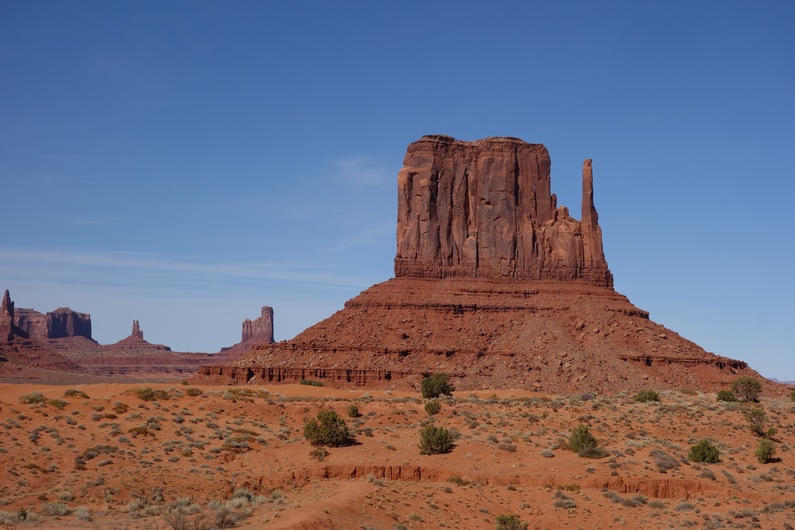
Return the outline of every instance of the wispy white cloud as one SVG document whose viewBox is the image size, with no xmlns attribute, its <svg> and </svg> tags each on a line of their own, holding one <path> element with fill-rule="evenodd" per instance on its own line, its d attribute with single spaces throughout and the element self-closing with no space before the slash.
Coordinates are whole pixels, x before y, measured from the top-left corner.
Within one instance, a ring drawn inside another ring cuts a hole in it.
<svg viewBox="0 0 795 530">
<path fill-rule="evenodd" d="M 339 180 L 353 186 L 364 186 L 371 187 L 381 185 L 388 181 L 390 177 L 389 172 L 374 159 L 367 156 L 352 156 L 333 160 L 330 164 L 334 171 L 334 177 Z"/>
<path fill-rule="evenodd" d="M 25 279 L 65 277 L 96 285 L 107 284 L 133 286 L 138 283 L 172 281 L 183 283 L 220 283 L 246 281 L 264 281 L 287 282 L 333 287 L 356 287 L 362 284 L 361 278 L 328 271 L 321 268 L 294 263 L 213 261 L 133 252 L 84 251 L 28 249 L 0 247 L 0 267 L 4 270 L 2 275 Z"/>
</svg>

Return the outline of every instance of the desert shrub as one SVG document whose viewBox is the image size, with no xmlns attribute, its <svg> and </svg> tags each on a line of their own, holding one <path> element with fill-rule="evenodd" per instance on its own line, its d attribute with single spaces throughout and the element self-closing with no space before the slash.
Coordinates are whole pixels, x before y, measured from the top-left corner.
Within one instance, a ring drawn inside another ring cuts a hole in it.
<svg viewBox="0 0 795 530">
<path fill-rule="evenodd" d="M 793 390 L 790 395 L 791 401 L 795 402 L 795 390 Z"/>
<path fill-rule="evenodd" d="M 88 448 L 83 452 L 83 457 L 90 460 L 100 454 L 113 454 L 118 451 L 118 447 L 109 445 L 97 445 Z"/>
<path fill-rule="evenodd" d="M 437 398 L 443 395 L 451 396 L 453 391 L 455 390 L 449 379 L 449 375 L 444 373 L 435 373 L 423 379 L 421 383 L 421 393 L 423 398 L 428 399 L 432 399 Z"/>
<path fill-rule="evenodd" d="M 736 402 L 736 397 L 731 390 L 722 390 L 718 391 L 716 399 L 718 401 L 729 402 Z"/>
<path fill-rule="evenodd" d="M 203 394 L 202 390 L 198 388 L 191 387 L 186 390 L 186 394 L 191 397 L 197 397 Z"/>
<path fill-rule="evenodd" d="M 127 432 L 135 438 L 139 436 L 150 436 L 154 437 L 156 435 L 148 427 L 144 426 L 138 426 L 130 428 Z"/>
<path fill-rule="evenodd" d="M 650 456 L 654 458 L 656 466 L 661 473 L 664 473 L 670 470 L 674 470 L 680 467 L 678 460 L 668 453 L 659 449 L 655 449 L 650 452 Z"/>
<path fill-rule="evenodd" d="M 452 437 L 449 431 L 443 427 L 439 427 L 432 425 L 426 425 L 420 432 L 420 442 L 419 446 L 421 455 L 429 455 L 442 454 L 451 452 L 454 447 Z"/>
<path fill-rule="evenodd" d="M 569 440 L 569 447 L 581 457 L 590 458 L 600 458 L 607 456 L 607 452 L 602 448 L 598 447 L 598 442 L 594 436 L 590 433 L 587 425 L 579 425 L 573 432 Z"/>
<path fill-rule="evenodd" d="M 688 457 L 690 461 L 702 463 L 715 463 L 719 462 L 719 450 L 712 443 L 705 439 L 690 447 Z"/>
<path fill-rule="evenodd" d="M 54 502 L 45 502 L 42 506 L 41 510 L 45 515 L 52 516 L 63 516 L 71 514 L 71 510 L 66 503 L 59 501 Z"/>
<path fill-rule="evenodd" d="M 0 511 L 0 526 L 14 526 L 25 518 L 19 518 L 19 512 L 15 513 L 14 512 Z M 24 509 L 19 510 L 23 511 Z"/>
<path fill-rule="evenodd" d="M 772 438 L 777 433 L 777 429 L 773 427 L 766 429 L 767 420 L 767 416 L 764 410 L 760 408 L 754 408 L 746 412 L 745 416 L 749 424 L 749 428 L 754 435 L 761 437 Z"/>
<path fill-rule="evenodd" d="M 243 499 L 235 500 L 234 499 L 224 503 L 219 501 L 212 501 L 208 504 L 208 508 L 213 525 L 217 528 L 227 528 L 235 526 L 241 521 L 251 514 L 251 510 L 248 506 L 248 502 Z"/>
<path fill-rule="evenodd" d="M 73 515 L 79 519 L 83 521 L 92 521 L 92 514 L 90 509 L 84 506 L 81 506 L 74 509 Z"/>
<path fill-rule="evenodd" d="M 168 400 L 170 396 L 167 390 L 154 390 L 148 387 L 143 387 L 141 388 L 133 389 L 132 392 L 135 396 L 144 401 L 153 401 L 157 400 L 159 401 Z"/>
<path fill-rule="evenodd" d="M 204 530 L 209 528 L 213 525 L 208 515 L 204 513 L 200 506 L 191 502 L 189 499 L 182 498 L 170 504 L 167 511 L 163 516 L 164 521 L 174 530 Z"/>
<path fill-rule="evenodd" d="M 323 387 L 324 385 L 322 382 L 314 380 L 308 379 L 301 379 L 298 384 L 310 386 Z"/>
<path fill-rule="evenodd" d="M 48 404 L 62 410 L 65 408 L 68 403 L 65 401 L 61 399 L 51 399 L 47 401 Z"/>
<path fill-rule="evenodd" d="M 761 439 L 755 452 L 755 453 L 760 463 L 764 464 L 769 462 L 773 457 L 775 453 L 775 445 L 771 440 L 767 439 Z"/>
<path fill-rule="evenodd" d="M 732 383 L 731 388 L 732 391 L 739 400 L 750 402 L 757 402 L 762 390 L 760 382 L 754 378 L 748 377 L 740 377 Z"/>
<path fill-rule="evenodd" d="M 635 402 L 647 402 L 652 401 L 659 402 L 660 398 L 659 393 L 653 390 L 649 389 L 645 389 L 638 392 L 635 396 Z"/>
<path fill-rule="evenodd" d="M 126 413 L 129 409 L 129 407 L 127 404 L 120 402 L 115 402 L 113 408 L 114 412 L 118 414 L 122 414 Z"/>
<path fill-rule="evenodd" d="M 343 420 L 336 412 L 327 409 L 319 411 L 316 419 L 311 419 L 304 424 L 304 438 L 313 445 L 336 447 L 348 445 L 353 441 L 352 437 L 344 420 Z"/>
<path fill-rule="evenodd" d="M 442 407 L 441 403 L 437 400 L 432 400 L 425 403 L 424 409 L 428 415 L 434 415 L 440 413 Z"/>
<path fill-rule="evenodd" d="M 691 396 L 696 395 L 697 395 L 697 393 L 694 389 L 688 388 L 683 388 L 679 391 L 683 394 Z"/>
<path fill-rule="evenodd" d="M 529 524 L 522 521 L 518 515 L 514 514 L 505 514 L 496 516 L 496 530 L 526 530 Z"/>
<path fill-rule="evenodd" d="M 325 447 L 319 447 L 310 451 L 310 457 L 319 461 L 323 461 L 330 453 Z"/>
<path fill-rule="evenodd" d="M 24 395 L 19 398 L 20 403 L 25 404 L 37 404 L 46 402 L 47 400 L 40 392 L 34 392 L 29 394 Z"/>
<path fill-rule="evenodd" d="M 89 397 L 84 391 L 73 389 L 67 389 L 64 393 L 64 397 L 70 397 L 88 399 Z"/>
<path fill-rule="evenodd" d="M 349 417 L 354 418 L 361 416 L 358 405 L 354 404 L 350 404 L 347 408 L 347 412 Z"/>
</svg>

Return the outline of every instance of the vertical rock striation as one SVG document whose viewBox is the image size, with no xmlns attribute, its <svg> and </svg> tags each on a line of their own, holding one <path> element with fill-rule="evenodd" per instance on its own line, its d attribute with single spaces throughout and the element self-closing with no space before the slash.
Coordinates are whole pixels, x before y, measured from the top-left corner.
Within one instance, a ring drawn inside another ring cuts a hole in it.
<svg viewBox="0 0 795 530">
<path fill-rule="evenodd" d="M 458 141 L 450 136 L 425 136 L 408 147 L 403 166 L 398 175 L 398 211 L 396 277 L 439 278 L 458 276 L 493 278 L 581 280 L 597 286 L 613 288 L 613 280 L 602 251 L 601 231 L 593 201 L 593 177 L 589 160 L 584 164 L 582 222 L 570 217 L 567 207 L 558 207 L 556 197 L 550 190 L 550 159 L 546 148 L 540 144 L 531 144 L 515 138 L 497 137 L 470 142 Z"/>
<path fill-rule="evenodd" d="M 253 320 L 247 319 L 243 321 L 242 328 L 242 342 L 252 342 L 264 344 L 269 344 L 274 342 L 273 322 L 273 308 L 268 306 L 263 306 L 261 310 L 261 316 Z"/>
</svg>

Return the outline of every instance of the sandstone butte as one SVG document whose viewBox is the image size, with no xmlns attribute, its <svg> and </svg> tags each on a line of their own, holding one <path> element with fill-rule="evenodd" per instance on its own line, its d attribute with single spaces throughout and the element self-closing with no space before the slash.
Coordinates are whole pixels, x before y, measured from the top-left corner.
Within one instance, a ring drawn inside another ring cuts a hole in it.
<svg viewBox="0 0 795 530">
<path fill-rule="evenodd" d="M 234 362 L 201 368 L 198 379 L 218 383 L 264 383 L 316 379 L 333 386 L 367 386 L 375 388 L 410 388 L 429 373 L 448 372 L 459 390 L 516 388 L 547 392 L 614 392 L 638 388 L 720 390 L 742 375 L 762 380 L 768 393 L 785 391 L 749 368 L 745 362 L 715 355 L 652 320 L 613 288 L 613 278 L 605 258 L 594 198 L 592 160 L 583 163 L 581 220 L 574 219 L 551 191 L 549 154 L 545 146 L 507 137 L 495 137 L 469 142 L 434 134 L 409 144 L 398 178 L 397 248 L 394 278 L 370 287 L 346 303 L 343 309 L 285 342 L 253 345 L 245 356 Z"/>
</svg>

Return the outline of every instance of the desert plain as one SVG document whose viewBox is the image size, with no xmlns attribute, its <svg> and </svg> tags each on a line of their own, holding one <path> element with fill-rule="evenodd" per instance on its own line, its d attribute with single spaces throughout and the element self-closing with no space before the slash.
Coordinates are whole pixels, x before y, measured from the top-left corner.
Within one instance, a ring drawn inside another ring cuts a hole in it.
<svg viewBox="0 0 795 530">
<path fill-rule="evenodd" d="M 660 391 L 659 401 L 637 402 L 635 391 L 615 394 L 550 395 L 524 391 L 461 391 L 440 399 L 441 412 L 429 415 L 419 391 L 341 389 L 297 384 L 257 386 L 211 386 L 188 384 L 113 383 L 80 385 L 0 384 L 0 527 L 174 529 L 184 528 L 353 529 L 495 528 L 499 517 L 513 514 L 529 528 L 790 528 L 795 518 L 795 467 L 791 463 L 795 434 L 795 403 L 788 398 L 761 398 L 759 403 L 720 402 L 714 393 L 697 393 L 688 389 Z M 345 421 L 355 441 L 348 446 L 324 448 L 312 446 L 304 437 L 304 423 L 325 408 L 336 411 Z M 454 436 L 454 448 L 447 454 L 422 455 L 418 446 L 422 427 L 430 424 L 447 428 Z M 746 413 L 761 408 L 776 451 L 771 461 L 761 463 L 755 453 L 762 438 L 751 432 Z M 586 424 L 605 452 L 602 458 L 583 458 L 567 447 L 572 431 Z M 720 449 L 720 462 L 710 464 L 691 462 L 689 448 L 704 438 Z"/>
</svg>

